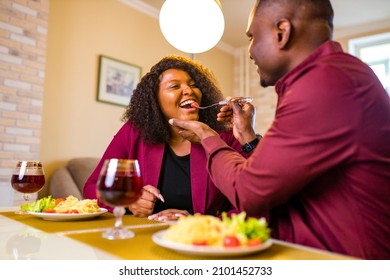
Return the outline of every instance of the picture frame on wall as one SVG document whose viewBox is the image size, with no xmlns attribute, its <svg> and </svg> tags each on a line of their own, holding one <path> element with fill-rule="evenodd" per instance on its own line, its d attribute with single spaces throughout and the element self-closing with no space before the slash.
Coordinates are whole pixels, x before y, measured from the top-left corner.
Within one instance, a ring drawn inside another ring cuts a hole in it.
<svg viewBox="0 0 390 280">
<path fill-rule="evenodd" d="M 122 106 L 128 106 L 134 90 L 139 82 L 141 77 L 141 67 L 133 64 L 109 57 L 105 55 L 99 55 L 99 70 L 97 98 L 97 101 Z"/>
</svg>

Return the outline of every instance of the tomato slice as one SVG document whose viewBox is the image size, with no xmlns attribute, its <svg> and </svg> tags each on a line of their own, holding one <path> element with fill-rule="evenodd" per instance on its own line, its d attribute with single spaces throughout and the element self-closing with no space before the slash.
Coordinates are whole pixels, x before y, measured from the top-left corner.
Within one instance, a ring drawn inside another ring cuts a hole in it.
<svg viewBox="0 0 390 280">
<path fill-rule="evenodd" d="M 55 201 L 55 206 L 56 206 L 60 203 L 66 200 L 63 198 L 57 198 Z"/>
<path fill-rule="evenodd" d="M 192 244 L 192 245 L 197 246 L 206 246 L 207 245 L 207 241 L 205 240 L 201 240 L 203 241 L 194 241 Z"/>
<path fill-rule="evenodd" d="M 235 236 L 226 236 L 223 241 L 224 248 L 225 247 L 235 247 L 240 246 L 240 242 L 238 238 Z"/>
<path fill-rule="evenodd" d="M 77 214 L 80 212 L 78 210 L 74 209 L 72 210 L 71 211 L 70 209 L 69 214 Z"/>
<path fill-rule="evenodd" d="M 46 209 L 42 211 L 45 213 L 55 213 L 57 212 L 53 209 Z"/>
<path fill-rule="evenodd" d="M 257 246 L 262 244 L 262 240 L 259 238 L 253 238 L 247 241 L 247 246 Z"/>
</svg>

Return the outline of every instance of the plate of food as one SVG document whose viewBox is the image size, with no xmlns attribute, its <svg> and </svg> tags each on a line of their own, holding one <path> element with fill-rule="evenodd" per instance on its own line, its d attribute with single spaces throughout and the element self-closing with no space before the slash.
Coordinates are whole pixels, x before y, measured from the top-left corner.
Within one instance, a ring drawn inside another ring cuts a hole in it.
<svg viewBox="0 0 390 280">
<path fill-rule="evenodd" d="M 60 198 L 55 199 L 50 196 L 43 198 L 36 201 L 31 204 L 27 203 L 21 206 L 21 210 L 28 214 L 50 221 L 68 221 L 85 220 L 94 218 L 103 214 L 107 212 L 108 210 L 104 208 L 100 208 L 97 203 L 97 200 L 93 199 L 86 199 L 80 200 L 73 196 L 68 196 L 66 199 Z"/>
<path fill-rule="evenodd" d="M 67 221 L 86 220 L 91 219 L 101 215 L 107 212 L 108 210 L 104 208 L 99 208 L 99 211 L 95 212 L 87 213 L 55 213 L 35 212 L 28 212 L 26 213 L 43 219 L 49 221 Z"/>
<path fill-rule="evenodd" d="M 246 219 L 246 214 L 244 212 L 239 214 L 234 214 L 230 217 L 223 215 L 222 220 L 212 216 L 197 214 L 180 218 L 178 222 L 166 230 L 159 231 L 152 235 L 152 240 L 158 245 L 175 251 L 182 254 L 197 256 L 224 257 L 242 256 L 256 253 L 268 249 L 272 244 L 272 239 L 270 239 L 270 231 L 264 218 L 260 219 L 252 218 Z"/>
</svg>

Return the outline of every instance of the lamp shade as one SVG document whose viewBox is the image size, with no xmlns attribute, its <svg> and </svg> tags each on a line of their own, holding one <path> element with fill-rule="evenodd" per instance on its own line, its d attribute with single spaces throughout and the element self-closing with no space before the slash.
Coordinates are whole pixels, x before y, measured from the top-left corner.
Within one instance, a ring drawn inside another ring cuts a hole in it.
<svg viewBox="0 0 390 280">
<path fill-rule="evenodd" d="M 159 20 L 161 30 L 164 36 L 169 43 L 176 48 L 181 51 L 194 54 L 204 52 L 212 48 L 218 43 L 222 36 L 224 29 L 224 17 L 220 5 L 219 0 L 166 0 L 160 11 Z"/>
</svg>

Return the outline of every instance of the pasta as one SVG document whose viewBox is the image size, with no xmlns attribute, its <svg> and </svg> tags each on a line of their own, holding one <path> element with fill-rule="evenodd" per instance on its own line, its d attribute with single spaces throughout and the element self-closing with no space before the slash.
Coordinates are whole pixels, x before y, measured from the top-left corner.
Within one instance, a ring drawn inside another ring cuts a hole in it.
<svg viewBox="0 0 390 280">
<path fill-rule="evenodd" d="M 59 203 L 54 209 L 55 211 L 59 213 L 70 212 L 74 210 L 75 210 L 79 213 L 88 213 L 99 212 L 100 210 L 96 199 L 90 200 L 92 199 L 88 199 L 80 200 L 73 196 L 68 196 L 65 200 Z"/>
<path fill-rule="evenodd" d="M 164 240 L 180 243 L 187 244 L 193 244 L 213 246 L 223 246 L 223 241 L 225 237 L 231 235 L 235 235 L 241 239 L 238 235 L 234 233 L 232 228 L 228 225 L 223 223 L 219 218 L 213 216 L 196 214 L 192 216 L 185 216 L 180 218 L 177 223 L 171 226 L 163 237 Z"/>
</svg>

